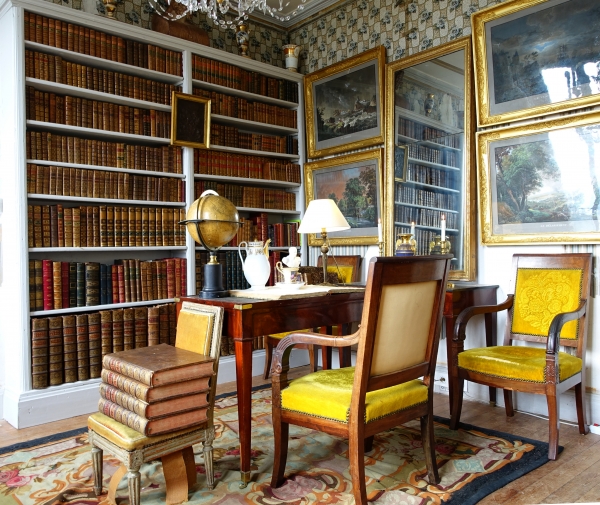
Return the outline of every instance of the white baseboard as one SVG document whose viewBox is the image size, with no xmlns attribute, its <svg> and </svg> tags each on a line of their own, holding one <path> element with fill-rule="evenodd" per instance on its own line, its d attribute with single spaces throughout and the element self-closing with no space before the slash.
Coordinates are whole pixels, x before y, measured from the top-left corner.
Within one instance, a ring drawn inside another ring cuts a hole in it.
<svg viewBox="0 0 600 505">
<path fill-rule="evenodd" d="M 44 389 L 27 391 L 19 395 L 0 389 L 0 415 L 0 419 L 4 418 L 8 423 L 17 428 L 24 428 L 95 412 L 97 407 L 99 397 L 98 386 L 101 379 L 93 379 L 82 384 L 74 383 L 51 387 Z M 220 359 L 217 384 L 236 381 L 235 360 L 234 356 L 227 356 Z M 252 355 L 252 376 L 262 375 L 264 367 L 265 351 L 255 351 Z M 307 350 L 293 350 L 290 359 L 290 367 L 296 367 L 305 365 L 309 363 Z M 3 396 L 7 407 L 2 412 Z"/>
</svg>

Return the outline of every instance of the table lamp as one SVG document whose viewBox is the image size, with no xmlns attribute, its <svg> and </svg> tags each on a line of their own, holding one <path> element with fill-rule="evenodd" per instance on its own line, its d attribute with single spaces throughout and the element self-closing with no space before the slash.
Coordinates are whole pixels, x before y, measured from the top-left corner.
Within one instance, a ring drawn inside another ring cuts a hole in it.
<svg viewBox="0 0 600 505">
<path fill-rule="evenodd" d="M 298 229 L 298 233 L 320 233 L 323 241 L 321 248 L 324 279 L 324 283 L 327 283 L 327 256 L 329 249 L 327 241 L 327 233 L 346 230 L 351 228 L 336 204 L 333 199 L 317 199 L 310 202 Z"/>
</svg>

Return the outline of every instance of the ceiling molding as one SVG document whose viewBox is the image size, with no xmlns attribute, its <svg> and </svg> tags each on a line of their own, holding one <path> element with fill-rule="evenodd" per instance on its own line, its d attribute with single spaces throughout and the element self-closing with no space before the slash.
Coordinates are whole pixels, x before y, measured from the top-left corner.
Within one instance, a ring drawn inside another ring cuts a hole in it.
<svg viewBox="0 0 600 505">
<path fill-rule="evenodd" d="M 293 28 L 297 28 L 298 26 L 314 16 L 321 14 L 324 10 L 341 3 L 340 0 L 307 0 L 302 11 L 297 15 L 293 17 L 288 21 L 280 21 L 269 15 L 261 12 L 254 11 L 248 16 L 262 22 L 267 22 L 285 30 L 289 31 Z M 290 0 L 290 3 L 300 4 L 300 0 Z M 286 12 L 293 12 L 293 7 Z"/>
</svg>

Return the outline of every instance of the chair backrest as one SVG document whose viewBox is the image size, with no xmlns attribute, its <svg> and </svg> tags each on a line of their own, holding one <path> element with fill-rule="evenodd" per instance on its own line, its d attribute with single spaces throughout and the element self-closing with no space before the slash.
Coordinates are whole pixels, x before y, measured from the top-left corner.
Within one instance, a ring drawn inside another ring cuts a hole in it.
<svg viewBox="0 0 600 505">
<path fill-rule="evenodd" d="M 510 283 L 514 297 L 513 307 L 509 312 L 506 326 L 504 344 L 509 346 L 512 340 L 521 340 L 537 342 L 546 342 L 550 325 L 553 319 L 557 314 L 576 310 L 582 302 L 588 300 L 590 294 L 592 257 L 591 253 L 514 255 L 513 262 L 514 277 Z M 571 321 L 565 324 L 561 333 L 560 345 L 578 348 L 580 358 L 584 348 L 587 332 L 586 318 L 580 321 Z"/>
<path fill-rule="evenodd" d="M 328 272 L 337 273 L 341 283 L 359 282 L 361 278 L 360 273 L 360 265 L 363 258 L 359 255 L 336 256 L 330 255 L 328 258 L 327 268 Z M 319 256 L 317 266 L 322 268 L 322 256 Z"/>
<path fill-rule="evenodd" d="M 451 259 L 450 255 L 438 256 L 390 257 L 378 257 L 370 260 L 364 306 L 360 329 L 360 335 L 356 366 L 353 401 L 362 402 L 367 391 L 385 388 L 421 377 L 432 384 L 440 333 L 447 278 Z"/>
</svg>

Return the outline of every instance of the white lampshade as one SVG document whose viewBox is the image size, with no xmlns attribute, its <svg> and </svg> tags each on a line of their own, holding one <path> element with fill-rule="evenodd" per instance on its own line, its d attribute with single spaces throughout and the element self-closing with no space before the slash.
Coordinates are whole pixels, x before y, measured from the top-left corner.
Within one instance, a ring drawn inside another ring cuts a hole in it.
<svg viewBox="0 0 600 505">
<path fill-rule="evenodd" d="M 319 233 L 324 229 L 328 232 L 343 231 L 351 228 L 336 204 L 332 199 L 317 199 L 310 202 L 298 229 L 298 233 Z"/>
</svg>

